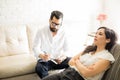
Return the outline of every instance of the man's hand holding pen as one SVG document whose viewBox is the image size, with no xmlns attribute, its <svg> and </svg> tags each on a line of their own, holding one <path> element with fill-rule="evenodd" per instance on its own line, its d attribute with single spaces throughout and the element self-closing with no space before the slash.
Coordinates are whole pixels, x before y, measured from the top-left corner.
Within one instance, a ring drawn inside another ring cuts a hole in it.
<svg viewBox="0 0 120 80">
<path fill-rule="evenodd" d="M 40 56 L 39 57 L 44 60 L 47 61 L 50 59 L 50 54 L 45 52 L 44 54 L 40 54 Z"/>
<path fill-rule="evenodd" d="M 46 61 L 50 60 L 54 62 L 56 64 L 60 64 L 65 58 L 66 60 L 66 56 L 62 56 L 64 55 L 57 57 L 59 58 L 53 59 L 55 58 L 51 58 L 51 55 L 45 51 L 44 52 L 43 50 L 44 54 L 40 54 L 40 56 L 39 57 L 44 60 Z"/>
</svg>

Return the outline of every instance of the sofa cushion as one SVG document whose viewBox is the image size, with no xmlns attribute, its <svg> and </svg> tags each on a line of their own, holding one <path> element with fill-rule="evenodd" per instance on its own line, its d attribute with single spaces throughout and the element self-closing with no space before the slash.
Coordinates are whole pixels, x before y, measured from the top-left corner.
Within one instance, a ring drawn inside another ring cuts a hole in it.
<svg viewBox="0 0 120 80">
<path fill-rule="evenodd" d="M 33 46 L 35 37 L 38 30 L 39 29 L 45 26 L 41 25 L 35 24 L 27 24 L 29 25 L 25 25 L 27 26 L 27 30 L 28 40 L 29 44 L 30 52 L 33 53 Z"/>
<path fill-rule="evenodd" d="M 35 73 L 31 73 L 33 74 L 29 74 L 18 76 L 8 78 L 0 79 L 1 80 L 41 80 L 39 76 Z"/>
<path fill-rule="evenodd" d="M 29 73 L 35 72 L 36 60 L 34 56 L 35 55 L 29 54 L 23 54 L 19 55 L 9 56 L 4 57 L 0 57 L 0 78 L 12 77 L 13 76 L 21 75 Z"/>
<path fill-rule="evenodd" d="M 24 25 L 0 25 L 0 57 L 7 56 L 9 56 L 19 54 L 29 53 L 28 36 L 27 38 L 27 35 L 26 26 Z"/>
<path fill-rule="evenodd" d="M 113 55 L 115 59 L 115 63 L 113 64 L 112 64 L 111 68 L 107 71 L 105 73 L 102 79 L 103 80 L 120 80 L 120 44 L 115 44 L 111 50 L 111 52 Z"/>
</svg>

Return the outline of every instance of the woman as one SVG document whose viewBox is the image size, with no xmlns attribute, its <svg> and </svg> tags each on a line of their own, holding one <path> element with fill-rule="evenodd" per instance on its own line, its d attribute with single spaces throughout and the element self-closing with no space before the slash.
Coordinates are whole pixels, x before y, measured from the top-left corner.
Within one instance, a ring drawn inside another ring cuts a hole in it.
<svg viewBox="0 0 120 80">
<path fill-rule="evenodd" d="M 93 45 L 86 47 L 85 50 L 74 57 L 69 61 L 70 68 L 67 69 L 60 73 L 48 76 L 42 79 L 43 80 L 101 80 L 102 77 L 104 73 L 110 66 L 110 64 L 112 64 L 115 60 L 111 53 L 109 52 L 112 47 L 116 42 L 117 41 L 117 37 L 114 31 L 113 30 L 106 27 L 99 27 L 97 31 L 94 38 L 94 41 Z"/>
</svg>

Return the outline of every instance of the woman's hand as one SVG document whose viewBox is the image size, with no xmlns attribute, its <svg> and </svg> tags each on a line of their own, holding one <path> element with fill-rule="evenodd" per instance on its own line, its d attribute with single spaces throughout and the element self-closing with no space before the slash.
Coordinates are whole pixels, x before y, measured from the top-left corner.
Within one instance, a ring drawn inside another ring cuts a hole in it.
<svg viewBox="0 0 120 80">
<path fill-rule="evenodd" d="M 80 63 L 80 59 L 76 59 L 75 64 L 78 66 Z"/>
<path fill-rule="evenodd" d="M 75 59 L 73 58 L 71 59 L 70 60 L 68 63 L 70 66 L 74 66 L 75 64 Z"/>
<path fill-rule="evenodd" d="M 74 66 L 75 66 L 76 62 L 76 60 L 78 60 L 80 58 L 81 54 L 80 52 L 79 54 L 71 58 L 70 62 L 69 60 L 69 65 Z"/>
</svg>

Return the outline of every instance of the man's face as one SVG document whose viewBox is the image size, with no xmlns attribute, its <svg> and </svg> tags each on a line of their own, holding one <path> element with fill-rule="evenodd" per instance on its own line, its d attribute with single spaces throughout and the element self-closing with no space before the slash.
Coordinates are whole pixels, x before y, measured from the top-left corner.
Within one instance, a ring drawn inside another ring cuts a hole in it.
<svg viewBox="0 0 120 80">
<path fill-rule="evenodd" d="M 53 32 L 57 32 L 59 29 L 62 23 L 62 19 L 60 19 L 62 18 L 58 19 L 54 16 L 52 20 L 49 20 L 50 24 L 50 30 Z"/>
</svg>

